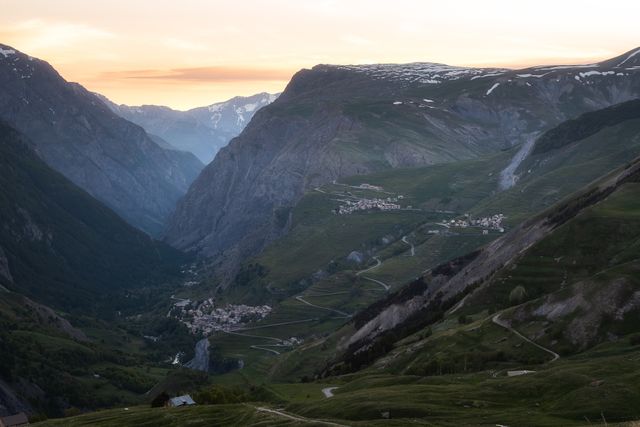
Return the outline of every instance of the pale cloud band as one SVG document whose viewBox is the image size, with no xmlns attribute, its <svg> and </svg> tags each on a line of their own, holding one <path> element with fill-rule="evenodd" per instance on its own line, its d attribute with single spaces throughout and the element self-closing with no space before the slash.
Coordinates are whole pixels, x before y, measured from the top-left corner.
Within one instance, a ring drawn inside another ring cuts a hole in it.
<svg viewBox="0 0 640 427">
<path fill-rule="evenodd" d="M 291 70 L 282 69 L 222 67 L 213 66 L 211 67 L 179 68 L 168 70 L 155 70 L 151 69 L 143 70 L 131 70 L 107 72 L 102 73 L 98 78 L 111 80 L 134 79 L 167 81 L 218 82 L 267 81 L 287 81 L 291 76 Z"/>
<path fill-rule="evenodd" d="M 236 1 L 184 0 L 177 2 L 150 0 L 112 0 L 105 2 L 78 0 L 56 0 L 54 8 L 49 0 L 21 0 L 4 4 L 0 20 L 0 41 L 34 56 L 47 60 L 67 79 L 79 82 L 120 102 L 133 103 L 158 103 L 185 108 L 261 91 L 282 91 L 293 72 L 319 63 L 434 62 L 465 66 L 501 66 L 514 67 L 537 64 L 589 62 L 613 56 L 634 48 L 640 43 L 640 26 L 636 24 L 640 11 L 640 2 L 614 1 L 604 8 L 598 0 L 538 0 L 534 3 L 509 0 L 461 0 L 453 3 L 436 0 L 255 0 Z"/>
</svg>

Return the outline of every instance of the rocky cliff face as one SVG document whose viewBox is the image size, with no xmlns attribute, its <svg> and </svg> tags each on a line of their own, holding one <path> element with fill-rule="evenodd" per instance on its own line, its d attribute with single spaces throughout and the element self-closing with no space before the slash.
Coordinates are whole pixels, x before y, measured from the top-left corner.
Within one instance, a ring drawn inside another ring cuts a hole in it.
<svg viewBox="0 0 640 427">
<path fill-rule="evenodd" d="M 1 245 L 0 247 L 0 277 L 8 282 L 13 282 L 13 278 L 9 267 L 7 257 Z"/>
<path fill-rule="evenodd" d="M 95 306 L 113 303 L 113 293 L 121 289 L 155 284 L 179 276 L 179 265 L 185 260 L 184 255 L 164 244 L 155 240 L 128 224 L 111 210 L 44 163 L 33 151 L 27 138 L 0 120 L 0 291 L 7 289 L 30 297 L 59 309 L 90 312 Z M 35 308 L 30 313 L 40 311 L 44 318 L 47 314 Z"/>
<path fill-rule="evenodd" d="M 244 97 L 239 96 L 226 101 L 185 111 L 177 111 L 165 106 L 146 105 L 138 106 L 117 105 L 101 95 L 98 95 L 112 111 L 124 118 L 143 127 L 149 133 L 160 137 L 165 140 L 175 149 L 190 152 L 197 156 L 204 164 L 208 164 L 219 150 L 240 133 L 259 109 L 271 103 L 277 98 L 277 94 L 260 93 L 255 95 Z"/>
<path fill-rule="evenodd" d="M 348 66 L 319 66 L 297 73 L 277 101 L 258 112 L 242 134 L 225 147 L 194 183 L 172 217 L 166 237 L 167 241 L 179 248 L 196 251 L 205 256 L 226 254 L 236 258 L 257 252 L 266 244 L 286 231 L 289 211 L 305 191 L 344 176 L 368 173 L 388 168 L 424 165 L 476 157 L 525 142 L 527 135 L 544 130 L 578 114 L 640 96 L 640 73 L 635 63 L 626 62 L 600 65 L 540 67 L 517 71 L 497 69 L 467 69 L 435 64 Z"/>
<path fill-rule="evenodd" d="M 52 167 L 113 209 L 130 223 L 153 235 L 159 234 L 178 200 L 185 192 L 202 168 L 202 164 L 190 153 L 163 149 L 150 138 L 142 128 L 121 118 L 108 109 L 98 98 L 77 84 L 67 82 L 46 62 L 30 57 L 4 45 L 0 45 L 0 117 L 29 137 L 39 155 Z"/>
</svg>

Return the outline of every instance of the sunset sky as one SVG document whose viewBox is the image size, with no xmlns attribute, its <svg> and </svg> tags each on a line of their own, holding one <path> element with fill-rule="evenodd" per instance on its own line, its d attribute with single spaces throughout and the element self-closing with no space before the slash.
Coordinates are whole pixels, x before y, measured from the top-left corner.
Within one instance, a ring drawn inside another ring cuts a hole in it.
<svg viewBox="0 0 640 427">
<path fill-rule="evenodd" d="M 618 55 L 640 45 L 640 1 L 525 1 L 337 0 L 184 0 L 178 1 L 148 0 L 3 0 L 0 18 L 0 42 L 50 62 L 67 80 L 79 82 L 91 90 L 100 92 L 117 102 L 133 105 L 160 104 L 182 109 L 209 104 L 238 95 L 248 95 L 262 91 L 277 92 L 282 90 L 293 73 L 320 63 L 440 62 L 454 65 L 518 67 L 535 64 L 588 62 Z"/>
</svg>

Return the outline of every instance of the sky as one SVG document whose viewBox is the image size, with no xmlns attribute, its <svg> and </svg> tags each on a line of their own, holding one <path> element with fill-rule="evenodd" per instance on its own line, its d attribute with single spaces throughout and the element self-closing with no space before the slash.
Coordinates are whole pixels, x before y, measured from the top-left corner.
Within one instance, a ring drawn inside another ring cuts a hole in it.
<svg viewBox="0 0 640 427">
<path fill-rule="evenodd" d="M 485 0 L 233 0 L 119 0 L 99 1 L 77 0 L 0 0 L 0 42 L 51 63 L 67 80 L 79 82 L 90 90 L 100 92 L 116 102 L 132 105 L 157 104 L 186 109 L 209 104 L 239 95 L 282 91 L 295 71 L 321 63 L 340 64 L 429 62 L 468 66 L 501 66 L 517 68 L 530 65 L 587 63 L 619 55 L 640 45 L 640 2 L 627 0 L 592 1 L 552 0 L 521 1 Z"/>
</svg>

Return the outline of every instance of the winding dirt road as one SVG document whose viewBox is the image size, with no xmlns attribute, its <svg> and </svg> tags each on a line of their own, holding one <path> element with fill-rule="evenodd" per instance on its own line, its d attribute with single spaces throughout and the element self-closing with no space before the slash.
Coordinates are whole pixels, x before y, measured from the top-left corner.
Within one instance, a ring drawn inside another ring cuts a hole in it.
<svg viewBox="0 0 640 427">
<path fill-rule="evenodd" d="M 290 414 L 285 412 L 273 409 L 262 407 L 254 407 L 258 412 L 262 412 L 271 414 L 275 415 L 292 420 L 302 423 L 315 424 L 320 424 L 337 427 L 348 427 L 347 425 L 316 419 L 306 418 L 301 416 L 295 415 Z"/>
<path fill-rule="evenodd" d="M 407 236 L 403 236 L 401 240 L 401 241 L 410 246 L 411 254 L 410 256 L 413 257 L 415 256 L 415 249 L 414 245 L 407 240 Z"/>
<path fill-rule="evenodd" d="M 258 326 L 246 328 L 241 328 L 231 331 L 220 331 L 227 334 L 274 341 L 277 344 L 254 344 L 249 346 L 249 348 L 268 352 L 277 355 L 281 354 L 278 350 L 269 347 L 289 347 L 283 343 L 282 339 L 275 337 L 263 336 L 240 333 L 240 331 L 246 331 L 271 327 L 316 321 L 319 321 L 318 317 L 306 319 Z M 302 296 L 296 296 L 295 300 L 311 307 L 336 313 L 340 316 L 334 319 L 347 319 L 352 317 L 353 315 L 340 310 L 311 303 Z M 377 257 L 372 257 L 376 262 L 376 264 L 363 270 L 356 272 L 356 276 L 360 276 L 366 272 L 374 269 L 382 265 L 382 261 Z M 390 286 L 379 280 L 368 277 L 362 276 L 363 279 L 373 282 L 382 287 L 386 291 L 390 290 Z M 318 297 L 349 293 L 347 292 L 335 292 L 331 293 L 312 295 L 307 295 L 307 298 L 314 297 Z M 323 390 L 324 395 L 328 397 L 334 396 L 331 391 L 336 388 L 328 388 Z M 403 241 L 411 246 L 412 257 L 414 252 L 413 245 L 404 240 Z M 331 396 L 326 395 L 330 392 Z"/>
<path fill-rule="evenodd" d="M 376 265 L 373 266 L 363 270 L 358 271 L 355 276 L 360 276 L 364 273 L 371 270 L 377 268 L 382 265 L 382 261 L 377 257 L 373 257 L 374 260 L 376 260 Z M 383 287 L 386 292 L 390 289 L 390 286 L 379 280 L 364 276 L 361 277 L 364 279 L 373 282 Z"/>
<path fill-rule="evenodd" d="M 305 304 L 312 307 L 316 308 L 333 312 L 338 314 L 342 316 L 344 316 L 344 318 L 348 318 L 352 317 L 352 314 L 349 314 L 339 310 L 327 307 L 320 306 L 309 302 L 306 300 L 301 296 L 298 296 L 294 298 L 296 299 L 296 300 Z"/>
<path fill-rule="evenodd" d="M 359 276 L 364 273 L 371 270 L 376 268 L 382 265 L 382 261 L 377 257 L 373 257 L 374 260 L 376 260 L 376 265 L 373 266 L 357 272 L 355 276 Z"/>
<path fill-rule="evenodd" d="M 548 362 L 551 363 L 559 359 L 561 355 L 551 350 L 536 343 L 520 333 L 516 330 L 511 327 L 506 321 L 500 320 L 500 315 L 503 313 L 499 313 L 492 317 L 493 323 L 499 326 L 504 328 L 513 333 L 519 337 L 523 340 L 544 351 L 548 353 L 553 356 L 553 359 Z"/>
</svg>

